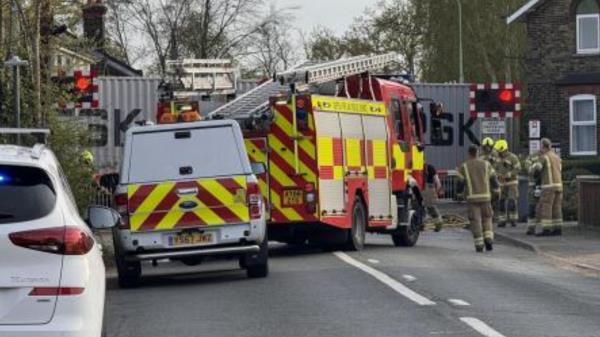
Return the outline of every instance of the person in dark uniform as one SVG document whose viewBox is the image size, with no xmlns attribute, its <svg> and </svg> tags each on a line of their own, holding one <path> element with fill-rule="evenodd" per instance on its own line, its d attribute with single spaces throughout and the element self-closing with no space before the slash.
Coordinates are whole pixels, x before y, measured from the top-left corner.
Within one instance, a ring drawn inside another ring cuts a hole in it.
<svg viewBox="0 0 600 337">
<path fill-rule="evenodd" d="M 436 170 L 434 166 L 430 164 L 426 164 L 425 170 L 425 174 L 426 186 L 423 195 L 423 199 L 425 206 L 427 212 L 434 222 L 434 229 L 436 233 L 442 230 L 443 224 L 443 219 L 436 205 L 438 198 L 439 191 L 441 190 L 441 183 L 438 175 Z"/>
</svg>

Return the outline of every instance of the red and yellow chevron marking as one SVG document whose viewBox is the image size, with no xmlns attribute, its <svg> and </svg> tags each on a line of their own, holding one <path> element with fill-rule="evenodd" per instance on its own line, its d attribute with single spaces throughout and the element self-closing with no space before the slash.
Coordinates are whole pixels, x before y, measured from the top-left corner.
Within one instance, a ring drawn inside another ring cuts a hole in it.
<svg viewBox="0 0 600 337">
<path fill-rule="evenodd" d="M 268 167 L 268 147 L 266 138 L 253 138 L 249 139 L 245 139 L 245 146 L 251 162 L 264 163 Z M 259 185 L 262 196 L 269 202 L 270 201 L 270 197 L 268 179 L 269 181 L 267 174 L 263 174 L 258 176 L 259 181 Z M 267 220 L 271 217 L 267 214 Z"/>
<path fill-rule="evenodd" d="M 205 179 L 183 182 L 165 182 L 158 184 L 136 185 L 128 185 L 128 203 L 131 231 L 148 231 L 205 226 L 213 226 L 249 222 L 249 211 L 245 201 L 246 191 L 246 179 L 244 175 L 230 178 L 220 179 Z M 187 202 L 195 203 L 196 207 L 188 210 L 181 207 L 182 203 Z"/>
<path fill-rule="evenodd" d="M 299 221 L 317 221 L 316 215 L 307 213 L 305 205 L 297 205 L 289 207 L 283 207 L 283 196 L 284 190 L 292 188 L 304 190 L 307 183 L 316 184 L 317 174 L 315 137 L 315 127 L 313 115 L 309 113 L 308 118 L 307 129 L 296 132 L 294 128 L 294 120 L 295 108 L 293 104 L 285 105 L 273 104 L 274 121 L 271 125 L 268 136 L 269 154 L 269 178 L 271 202 L 271 222 L 281 223 Z M 294 139 L 297 139 L 297 155 L 295 151 Z"/>
</svg>

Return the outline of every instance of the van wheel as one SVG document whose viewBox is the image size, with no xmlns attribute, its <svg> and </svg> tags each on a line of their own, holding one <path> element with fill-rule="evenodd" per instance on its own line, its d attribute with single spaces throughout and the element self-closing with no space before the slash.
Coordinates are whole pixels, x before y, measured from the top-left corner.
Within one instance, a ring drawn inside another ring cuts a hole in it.
<svg viewBox="0 0 600 337">
<path fill-rule="evenodd" d="M 352 210 L 352 227 L 350 231 L 349 236 L 347 243 L 347 247 L 349 250 L 358 251 L 362 250 L 364 248 L 367 217 L 366 210 L 364 204 L 361 199 L 357 197 L 355 200 Z"/>
<path fill-rule="evenodd" d="M 117 256 L 116 259 L 116 263 L 118 275 L 118 283 L 121 288 L 131 288 L 139 286 L 141 278 L 141 262 L 137 261 L 131 262 L 126 261 L 123 257 Z"/>
<path fill-rule="evenodd" d="M 247 277 L 252 278 L 263 278 L 267 277 L 269 273 L 268 260 L 268 240 L 265 236 L 265 238 L 261 244 L 259 252 L 256 254 L 250 254 L 245 257 L 244 265 L 246 266 Z"/>
<path fill-rule="evenodd" d="M 395 246 L 400 247 L 411 247 L 415 246 L 419 238 L 423 221 L 423 218 L 417 210 L 412 215 L 409 224 L 406 226 L 399 227 L 392 235 L 392 240 Z"/>
</svg>

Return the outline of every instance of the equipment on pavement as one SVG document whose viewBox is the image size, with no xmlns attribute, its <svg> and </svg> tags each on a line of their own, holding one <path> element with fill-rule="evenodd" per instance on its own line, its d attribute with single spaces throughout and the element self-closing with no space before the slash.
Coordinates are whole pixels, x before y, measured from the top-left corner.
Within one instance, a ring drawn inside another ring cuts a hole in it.
<svg viewBox="0 0 600 337">
<path fill-rule="evenodd" d="M 247 150 L 252 161 L 265 164 L 268 173 L 259 176 L 261 192 L 268 200 L 269 238 L 297 245 L 306 241 L 327 245 L 344 243 L 349 249 L 362 249 L 366 232 L 390 233 L 397 246 L 413 246 L 417 242 L 424 218 L 424 211 L 421 192 L 424 187 L 424 137 L 425 121 L 423 109 L 413 89 L 403 82 L 380 78 L 370 73 L 387 67 L 398 61 L 398 56 L 392 53 L 378 56 L 359 56 L 316 65 L 301 65 L 282 73 L 235 100 L 214 111 L 209 117 L 213 119 L 236 119 L 243 128 Z"/>
</svg>

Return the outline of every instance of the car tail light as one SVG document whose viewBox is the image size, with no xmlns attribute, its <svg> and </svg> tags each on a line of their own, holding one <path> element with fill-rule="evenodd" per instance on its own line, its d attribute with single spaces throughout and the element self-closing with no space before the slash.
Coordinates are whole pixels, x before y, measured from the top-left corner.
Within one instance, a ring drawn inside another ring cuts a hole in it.
<svg viewBox="0 0 600 337">
<path fill-rule="evenodd" d="M 115 203 L 117 212 L 121 215 L 121 220 L 119 226 L 120 229 L 130 229 L 130 227 L 128 215 L 128 196 L 125 192 L 121 194 L 116 194 L 115 197 Z"/>
<path fill-rule="evenodd" d="M 247 201 L 249 210 L 250 218 L 254 220 L 256 219 L 260 219 L 262 215 L 262 196 L 260 192 L 259 184 L 255 182 L 247 182 Z"/>
<path fill-rule="evenodd" d="M 29 296 L 70 296 L 79 295 L 84 292 L 84 288 L 76 287 L 37 287 L 33 288 L 29 294 Z"/>
<path fill-rule="evenodd" d="M 25 248 L 48 253 L 64 255 L 85 255 L 91 250 L 94 244 L 94 240 L 85 232 L 75 227 L 57 227 L 50 228 L 11 233 L 8 238 L 14 245 Z"/>
<path fill-rule="evenodd" d="M 316 212 L 316 200 L 317 198 L 314 184 L 310 183 L 309 183 L 305 185 L 304 197 L 305 195 L 305 203 L 307 212 L 311 214 Z"/>
</svg>

